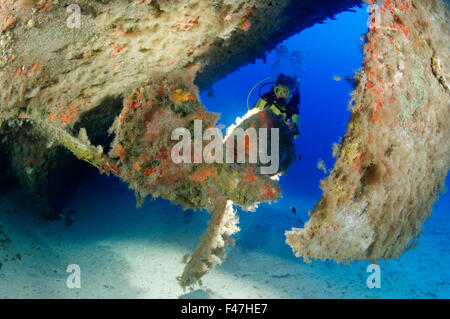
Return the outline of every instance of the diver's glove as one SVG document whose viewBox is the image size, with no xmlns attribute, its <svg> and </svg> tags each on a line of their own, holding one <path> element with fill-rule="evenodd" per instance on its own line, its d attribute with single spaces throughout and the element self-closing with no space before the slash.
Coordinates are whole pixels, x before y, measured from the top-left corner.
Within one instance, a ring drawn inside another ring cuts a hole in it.
<svg viewBox="0 0 450 319">
<path fill-rule="evenodd" d="M 297 125 L 297 124 L 294 123 L 294 125 L 291 131 L 294 136 L 294 139 L 297 139 L 299 137 L 300 133 L 299 129 Z"/>
</svg>

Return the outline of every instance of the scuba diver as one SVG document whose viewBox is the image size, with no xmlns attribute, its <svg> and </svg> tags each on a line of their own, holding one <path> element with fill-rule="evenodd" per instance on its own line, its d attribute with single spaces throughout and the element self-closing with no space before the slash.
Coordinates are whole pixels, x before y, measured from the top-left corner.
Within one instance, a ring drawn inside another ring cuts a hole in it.
<svg viewBox="0 0 450 319">
<path fill-rule="evenodd" d="M 289 128 L 295 139 L 297 139 L 300 134 L 299 127 L 299 113 L 300 95 L 296 79 L 283 74 L 280 74 L 276 82 L 270 82 L 261 86 L 259 91 L 260 95 L 260 98 L 253 107 L 262 110 L 266 108 L 271 110 L 276 115 L 280 117 L 286 124 Z M 261 96 L 261 89 L 268 84 L 274 84 L 270 91 Z M 290 96 L 292 91 L 292 97 Z"/>
<path fill-rule="evenodd" d="M 297 79 L 283 74 L 280 74 L 276 82 L 268 82 L 259 87 L 259 93 L 260 98 L 252 108 L 252 112 L 247 112 L 247 117 L 242 120 L 233 130 L 226 139 L 224 143 L 228 143 L 228 138 L 236 138 L 234 131 L 238 129 L 246 130 L 250 128 L 259 129 L 268 129 L 266 148 L 271 150 L 271 156 L 277 157 L 278 167 L 275 173 L 269 175 L 284 174 L 291 165 L 297 160 L 296 151 L 296 147 L 294 140 L 300 135 L 299 126 L 299 114 L 300 94 L 298 88 Z M 249 100 L 252 92 L 258 85 L 268 79 L 264 79 L 255 85 L 247 96 L 247 108 L 250 109 L 249 104 Z M 272 145 L 272 128 L 277 130 L 276 137 L 278 141 Z M 245 140 L 244 144 L 246 152 L 246 156 L 249 156 L 250 146 L 249 142 Z M 268 85 L 271 85 L 270 91 L 261 96 L 262 88 Z M 255 166 L 262 167 L 267 165 L 259 160 Z M 235 147 L 235 157 L 237 153 L 237 143 L 233 142 Z M 272 154 L 272 150 L 277 153 Z"/>
</svg>

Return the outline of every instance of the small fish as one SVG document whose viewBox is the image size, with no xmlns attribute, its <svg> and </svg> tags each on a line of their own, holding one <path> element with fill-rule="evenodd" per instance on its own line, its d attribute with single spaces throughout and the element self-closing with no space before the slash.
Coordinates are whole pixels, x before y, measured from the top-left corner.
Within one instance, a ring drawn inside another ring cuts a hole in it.
<svg viewBox="0 0 450 319">
<path fill-rule="evenodd" d="M 320 159 L 317 164 L 317 168 L 322 171 L 323 171 L 324 174 L 327 174 L 327 169 L 325 163 L 324 164 L 323 160 Z"/>
<path fill-rule="evenodd" d="M 73 219 L 68 216 L 66 216 L 65 219 L 65 225 L 68 227 L 72 225 L 74 221 L 74 219 Z"/>
<path fill-rule="evenodd" d="M 298 160 L 300 161 L 302 159 L 302 155 L 299 155 Z"/>
<path fill-rule="evenodd" d="M 338 82 L 342 80 L 342 78 L 340 76 L 336 75 L 333 77 L 334 81 Z"/>
<path fill-rule="evenodd" d="M 72 225 L 75 220 L 70 216 L 76 213 L 76 210 L 70 210 L 65 214 L 61 214 L 57 216 L 58 218 L 63 219 L 64 219 L 65 225 L 68 227 Z"/>
<path fill-rule="evenodd" d="M 294 206 L 291 206 L 290 208 L 293 213 L 296 214 L 296 210 Z"/>
</svg>

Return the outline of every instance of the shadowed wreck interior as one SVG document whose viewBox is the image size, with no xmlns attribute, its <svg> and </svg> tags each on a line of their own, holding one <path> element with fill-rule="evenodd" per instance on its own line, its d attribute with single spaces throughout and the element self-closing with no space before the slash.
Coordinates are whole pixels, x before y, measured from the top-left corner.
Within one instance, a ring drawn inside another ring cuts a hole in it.
<svg viewBox="0 0 450 319">
<path fill-rule="evenodd" d="M 179 126 L 191 129 L 194 120 L 202 120 L 205 127 L 214 127 L 218 115 L 208 112 L 199 101 L 198 93 L 237 68 L 259 58 L 287 37 L 361 3 L 357 1 L 292 1 L 288 0 L 188 1 L 78 1 L 80 25 L 74 28 L 69 23 L 78 10 L 70 7 L 71 1 L 24 1 L 8 0 L 3 2 L 0 13 L 0 115 L 1 161 L 9 161 L 11 170 L 36 204 L 36 210 L 50 220 L 55 214 L 55 195 L 51 194 L 61 181 L 51 176 L 63 176 L 74 157 L 98 168 L 101 173 L 116 175 L 134 190 L 139 205 L 149 195 L 166 199 L 187 209 L 205 209 L 211 214 L 211 219 L 198 247 L 186 260 L 185 272 L 178 278 L 182 287 L 191 287 L 213 267 L 224 260 L 226 246 L 233 242 L 232 235 L 239 231 L 233 205 L 252 210 L 256 202 L 275 201 L 282 194 L 276 181 L 243 164 L 176 164 L 169 157 L 174 143 L 170 133 Z M 444 183 L 450 164 L 450 136 L 448 76 L 449 47 L 448 4 L 442 0 L 410 1 L 371 1 L 370 27 L 365 45 L 363 66 L 356 76 L 359 80 L 350 102 L 351 116 L 343 142 L 334 146 L 335 166 L 328 177 L 321 182 L 323 197 L 311 213 L 311 218 L 304 228 L 294 228 L 286 233 L 287 242 L 296 255 L 307 261 L 313 258 L 341 261 L 389 259 L 400 256 L 420 233 L 423 221 L 431 214 L 431 207 Z"/>
</svg>

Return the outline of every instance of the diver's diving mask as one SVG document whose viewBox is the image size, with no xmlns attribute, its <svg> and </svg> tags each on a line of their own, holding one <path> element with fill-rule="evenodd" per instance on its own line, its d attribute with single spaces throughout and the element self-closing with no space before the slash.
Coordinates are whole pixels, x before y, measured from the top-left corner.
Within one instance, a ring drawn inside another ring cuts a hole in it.
<svg viewBox="0 0 450 319">
<path fill-rule="evenodd" d="M 277 98 L 281 98 L 288 99 L 290 95 L 290 90 L 286 87 L 282 85 L 278 85 L 274 87 L 274 92 Z"/>
</svg>

